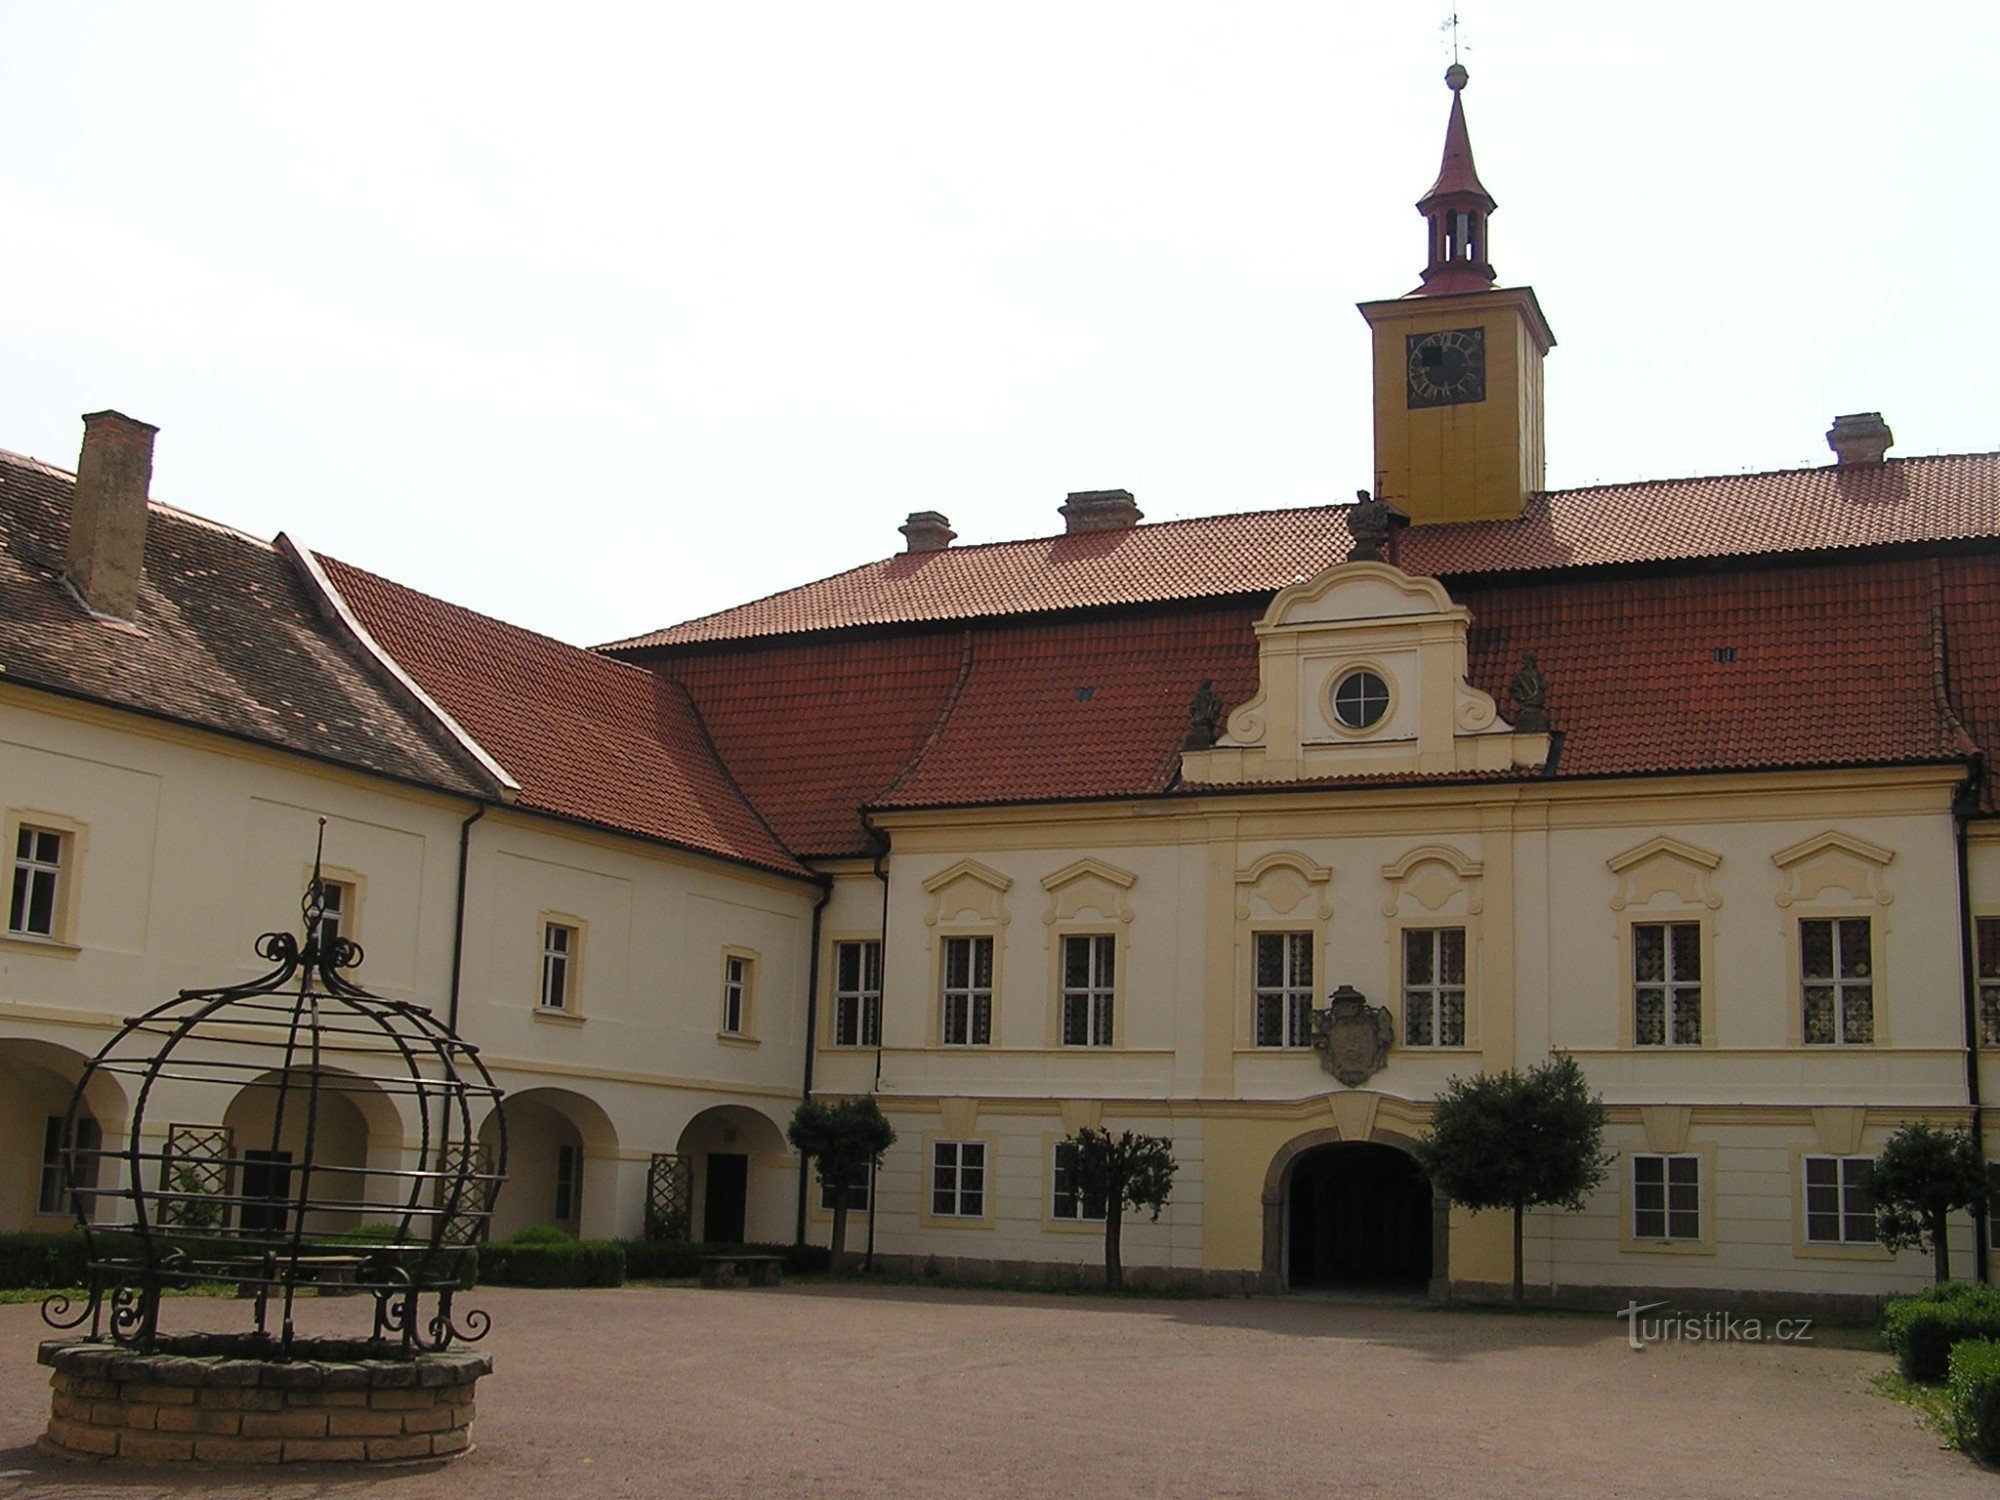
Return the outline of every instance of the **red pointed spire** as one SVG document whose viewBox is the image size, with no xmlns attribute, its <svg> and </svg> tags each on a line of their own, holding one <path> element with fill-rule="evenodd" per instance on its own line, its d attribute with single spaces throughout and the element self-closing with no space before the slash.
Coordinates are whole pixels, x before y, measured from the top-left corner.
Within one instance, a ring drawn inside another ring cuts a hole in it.
<svg viewBox="0 0 2000 1500">
<path fill-rule="evenodd" d="M 1461 94 L 1469 76 L 1466 69 L 1454 62 L 1444 76 L 1453 96 L 1441 166 L 1437 179 L 1417 205 L 1429 226 L 1429 260 L 1417 295 L 1443 295 L 1489 289 L 1496 278 L 1487 256 L 1487 217 L 1498 206 L 1478 178 L 1465 119 Z"/>
</svg>

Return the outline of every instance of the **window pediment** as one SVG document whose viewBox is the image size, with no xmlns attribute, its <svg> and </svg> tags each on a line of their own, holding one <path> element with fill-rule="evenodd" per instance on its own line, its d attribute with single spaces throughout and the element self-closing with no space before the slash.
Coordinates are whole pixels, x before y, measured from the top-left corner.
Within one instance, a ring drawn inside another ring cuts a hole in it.
<svg viewBox="0 0 2000 1500">
<path fill-rule="evenodd" d="M 1013 883 L 1010 878 L 976 861 L 964 860 L 924 880 L 924 889 L 933 896 L 932 908 L 925 918 L 927 925 L 966 918 L 1002 925 L 1010 921 L 1003 898 Z"/>
<path fill-rule="evenodd" d="M 1663 894 L 1673 896 L 1679 906 L 1718 910 L 1722 903 L 1711 878 L 1722 856 L 1670 837 L 1659 836 L 1608 860 L 1607 867 L 1620 880 L 1610 906 L 1615 912 L 1648 905 Z"/>
<path fill-rule="evenodd" d="M 1883 881 L 1887 865 L 1894 859 L 1894 852 L 1847 834 L 1831 830 L 1771 855 L 1783 875 L 1776 902 L 1782 907 L 1816 900 L 1828 892 L 1839 892 L 1854 901 L 1890 905 L 1895 897 Z"/>
</svg>

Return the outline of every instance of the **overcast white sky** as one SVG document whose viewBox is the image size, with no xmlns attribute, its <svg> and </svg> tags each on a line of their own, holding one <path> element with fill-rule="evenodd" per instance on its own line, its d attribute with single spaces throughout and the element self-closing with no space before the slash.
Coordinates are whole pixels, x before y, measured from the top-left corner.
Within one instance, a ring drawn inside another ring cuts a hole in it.
<svg viewBox="0 0 2000 1500">
<path fill-rule="evenodd" d="M 1368 339 L 1354 303 L 1408 291 L 1423 261 L 1415 200 L 1435 175 L 1448 103 L 1439 3 L 905 4 L 80 4 L 0 0 L 0 446 L 73 468 L 83 412 L 111 406 L 160 426 L 153 495 L 266 537 L 278 532 L 420 588 L 582 644 L 678 621 L 889 554 L 908 511 L 942 509 L 967 542 L 1049 534 L 1066 490 L 1127 486 L 1151 519 L 1345 499 L 1370 479 Z M 1990 74 L 2000 43 L 2000 5 L 1748 1 L 1645 6 L 1465 0 L 1467 104 L 1501 282 L 1534 284 L 1559 340 L 1547 367 L 1551 486 L 1822 463 L 1835 413 L 1882 409 L 1904 455 L 2000 447 L 2000 226 Z"/>
</svg>

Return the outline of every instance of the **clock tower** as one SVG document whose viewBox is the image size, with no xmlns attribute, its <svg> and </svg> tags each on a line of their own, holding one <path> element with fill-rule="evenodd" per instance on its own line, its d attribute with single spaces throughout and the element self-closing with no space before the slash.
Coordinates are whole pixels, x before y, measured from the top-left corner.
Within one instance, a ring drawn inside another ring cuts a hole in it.
<svg viewBox="0 0 2000 1500">
<path fill-rule="evenodd" d="M 1399 299 L 1360 304 L 1373 334 L 1375 495 L 1404 511 L 1415 525 L 1519 517 L 1528 495 L 1544 486 L 1542 359 L 1555 342 L 1532 289 L 1497 287 L 1488 255 L 1488 220 L 1496 205 L 1477 177 L 1461 98 L 1468 72 L 1455 62 L 1444 77 L 1453 97 L 1438 179 L 1417 206 L 1428 227 L 1428 261 L 1419 287 Z"/>
</svg>

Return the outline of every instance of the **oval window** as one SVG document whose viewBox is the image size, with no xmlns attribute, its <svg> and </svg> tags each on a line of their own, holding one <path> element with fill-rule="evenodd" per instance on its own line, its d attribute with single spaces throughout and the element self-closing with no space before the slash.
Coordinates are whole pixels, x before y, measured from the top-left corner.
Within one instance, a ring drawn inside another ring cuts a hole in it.
<svg viewBox="0 0 2000 1500">
<path fill-rule="evenodd" d="M 1364 730 L 1372 727 L 1381 720 L 1388 708 L 1390 699 L 1389 686 L 1379 674 L 1369 669 L 1357 669 L 1340 678 L 1333 691 L 1332 700 L 1335 717 L 1342 727 L 1352 730 Z"/>
</svg>

